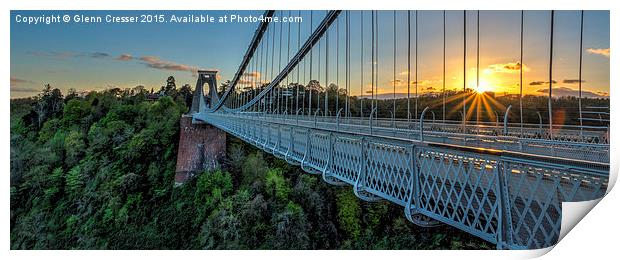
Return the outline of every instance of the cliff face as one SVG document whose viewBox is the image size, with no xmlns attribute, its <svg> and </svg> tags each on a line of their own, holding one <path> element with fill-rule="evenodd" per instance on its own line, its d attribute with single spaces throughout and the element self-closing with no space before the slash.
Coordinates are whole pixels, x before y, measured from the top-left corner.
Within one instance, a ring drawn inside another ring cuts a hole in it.
<svg viewBox="0 0 620 260">
<path fill-rule="evenodd" d="M 226 136 L 225 132 L 215 127 L 205 123 L 196 124 L 192 124 L 192 119 L 191 115 L 183 115 L 180 120 L 180 136 L 175 175 L 175 185 L 181 185 L 196 174 L 204 170 L 210 170 L 219 167 L 219 160 L 225 156 L 226 152 Z"/>
</svg>

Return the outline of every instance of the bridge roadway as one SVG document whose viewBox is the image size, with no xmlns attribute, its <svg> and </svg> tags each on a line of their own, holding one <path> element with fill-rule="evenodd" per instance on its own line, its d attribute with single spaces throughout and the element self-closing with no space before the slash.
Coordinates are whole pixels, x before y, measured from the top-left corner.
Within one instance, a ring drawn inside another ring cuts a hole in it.
<svg viewBox="0 0 620 260">
<path fill-rule="evenodd" d="M 370 119 L 329 117 L 317 116 L 319 117 L 286 115 L 277 115 L 261 113 L 246 112 L 237 114 L 243 116 L 260 117 L 263 122 L 289 124 L 326 130 L 335 130 L 354 134 L 365 133 L 375 136 L 392 137 L 409 140 L 420 140 L 432 142 L 501 150 L 588 161 L 609 163 L 609 144 L 597 143 L 578 142 L 579 136 L 579 130 L 565 129 L 559 129 L 555 134 L 560 140 L 551 140 L 543 138 L 526 138 L 503 134 L 498 128 L 487 125 L 467 125 L 465 132 L 461 124 L 450 122 L 445 124 L 429 121 L 425 121 L 423 125 L 423 137 L 420 136 L 420 123 L 415 121 L 392 121 L 388 119 L 372 119 L 372 127 Z M 518 129 L 514 127 L 507 133 L 522 133 L 527 136 L 535 136 L 539 128 L 526 128 Z M 599 137 L 605 133 L 601 131 L 584 130 L 581 134 L 589 138 Z"/>
<path fill-rule="evenodd" d="M 576 143 L 558 145 L 556 141 L 534 140 L 504 136 L 469 135 L 452 133 L 424 132 L 422 142 L 418 130 L 388 128 L 368 125 L 312 120 L 289 117 L 268 116 L 255 113 L 195 113 L 193 118 L 216 126 L 292 164 L 299 165 L 307 172 L 321 175 L 326 182 L 336 185 L 351 185 L 355 194 L 362 199 L 369 201 L 384 199 L 404 207 L 405 215 L 414 223 L 425 226 L 432 226 L 443 222 L 495 244 L 500 248 L 521 249 L 548 247 L 557 243 L 561 222 L 561 202 L 590 200 L 602 197 L 607 189 L 609 165 L 592 159 L 606 159 L 595 149 L 607 145 Z M 544 156 L 547 151 L 531 147 L 545 147 L 567 158 Z M 571 159 L 584 155 L 586 159 Z"/>
</svg>

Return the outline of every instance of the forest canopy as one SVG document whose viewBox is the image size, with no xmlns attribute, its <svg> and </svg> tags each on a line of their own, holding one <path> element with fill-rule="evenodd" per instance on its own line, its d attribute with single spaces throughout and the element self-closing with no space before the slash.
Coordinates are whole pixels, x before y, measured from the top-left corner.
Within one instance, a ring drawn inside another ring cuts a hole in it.
<svg viewBox="0 0 620 260">
<path fill-rule="evenodd" d="M 329 186 L 319 178 L 272 156 L 265 154 L 235 138 L 228 138 L 228 154 L 220 169 L 203 173 L 179 187 L 174 188 L 174 174 L 178 145 L 180 116 L 187 111 L 193 93 L 187 84 L 179 89 L 170 78 L 157 96 L 141 87 L 132 89 L 112 89 L 81 94 L 71 91 L 65 95 L 48 84 L 37 97 L 11 100 L 10 240 L 12 249 L 470 249 L 493 248 L 490 244 L 448 226 L 433 228 L 420 228 L 406 220 L 401 208 L 387 202 L 367 203 L 356 198 L 350 187 Z"/>
</svg>

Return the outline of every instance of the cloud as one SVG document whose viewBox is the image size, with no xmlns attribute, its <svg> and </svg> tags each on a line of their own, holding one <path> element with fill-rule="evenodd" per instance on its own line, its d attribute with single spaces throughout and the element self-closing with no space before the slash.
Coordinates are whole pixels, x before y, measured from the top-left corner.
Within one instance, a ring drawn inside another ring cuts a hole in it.
<svg viewBox="0 0 620 260">
<path fill-rule="evenodd" d="M 141 56 L 138 60 L 143 64 L 151 68 L 163 70 L 180 71 L 189 71 L 193 76 L 197 76 L 197 71 L 202 69 L 195 66 L 188 65 L 160 59 L 158 56 Z M 95 59 L 103 59 L 111 57 L 113 56 L 111 54 L 104 52 L 81 53 L 67 52 L 58 52 L 52 51 L 48 52 L 34 51 L 28 53 L 37 57 L 44 57 L 56 59 L 61 59 L 81 57 L 87 57 Z M 123 53 L 116 57 L 114 60 L 125 61 L 136 60 L 131 54 Z M 260 78 L 260 74 L 256 73 L 255 76 Z M 219 74 L 217 79 L 221 78 Z"/>
<path fill-rule="evenodd" d="M 63 52 L 51 51 L 47 52 L 43 51 L 32 51 L 27 53 L 36 57 L 42 57 L 56 59 L 63 59 L 76 57 L 79 55 L 78 54 L 71 52 Z"/>
<path fill-rule="evenodd" d="M 408 86 L 406 80 L 397 79 L 395 80 L 390 80 L 389 83 L 388 87 L 396 86 L 397 88 L 406 87 Z M 438 80 L 421 80 L 417 82 L 418 86 L 418 87 L 422 87 L 434 84 L 438 84 L 442 81 Z M 412 92 L 416 84 L 416 81 L 411 81 L 409 85 L 412 89 Z"/>
<path fill-rule="evenodd" d="M 36 93 L 40 92 L 40 89 L 36 89 L 31 87 L 21 86 L 24 84 L 32 84 L 36 82 L 34 82 L 29 80 L 12 77 L 10 77 L 10 91 L 12 92 L 27 93 Z"/>
<path fill-rule="evenodd" d="M 247 72 L 243 73 L 242 77 L 243 77 L 260 78 L 261 76 L 260 72 L 255 71 L 251 72 Z"/>
<path fill-rule="evenodd" d="M 262 82 L 259 80 L 261 76 L 261 73 L 257 71 L 254 71 L 250 72 L 244 72 L 237 83 L 240 84 L 247 84 L 251 85 L 265 83 L 267 82 Z M 218 76 L 220 76 L 219 73 Z"/>
<path fill-rule="evenodd" d="M 163 70 L 182 71 L 186 71 L 190 72 L 195 76 L 200 69 L 194 66 L 176 63 L 175 62 L 162 60 L 158 57 L 154 56 L 144 56 L 139 58 L 145 65 L 151 68 Z"/>
<path fill-rule="evenodd" d="M 564 79 L 562 82 L 566 84 L 575 84 L 580 82 L 580 80 L 578 79 Z M 584 81 L 586 80 L 581 80 L 582 83 L 586 82 Z"/>
<path fill-rule="evenodd" d="M 69 52 L 47 51 L 32 51 L 27 53 L 36 57 L 40 57 L 56 59 L 63 59 L 80 57 L 99 58 L 106 58 L 110 56 L 110 54 L 109 53 L 101 52 L 81 53 Z"/>
<path fill-rule="evenodd" d="M 33 81 L 23 79 L 12 77 L 10 77 L 10 85 L 11 87 L 16 86 L 23 84 L 34 83 Z"/>
<path fill-rule="evenodd" d="M 122 54 L 120 55 L 116 58 L 114 59 L 121 61 L 129 61 L 133 59 L 133 56 L 129 54 Z"/>
<path fill-rule="evenodd" d="M 483 70 L 483 72 L 487 74 L 500 73 L 516 73 L 520 72 L 521 66 L 522 65 L 518 62 L 511 62 L 513 63 L 495 64 L 489 65 L 488 67 Z M 523 65 L 523 71 L 526 72 L 530 71 L 530 69 L 527 65 Z"/>
<path fill-rule="evenodd" d="M 91 53 L 88 55 L 92 58 L 105 58 L 110 56 L 110 54 L 102 52 L 93 52 L 95 53 Z"/>
<path fill-rule="evenodd" d="M 591 54 L 595 54 L 604 56 L 608 58 L 610 57 L 610 48 L 603 49 L 601 48 L 587 48 L 586 51 Z"/>
<path fill-rule="evenodd" d="M 549 84 L 549 81 L 534 81 L 529 83 L 530 86 L 547 85 Z M 554 80 L 552 81 L 554 84 L 558 82 Z"/>
<path fill-rule="evenodd" d="M 558 87 L 554 87 L 552 93 L 553 97 L 570 96 L 578 96 L 580 91 L 566 87 L 560 87 L 562 86 Z M 596 92 L 586 91 L 582 90 L 582 97 L 591 98 L 607 98 L 609 97 L 609 93 L 603 92 Z M 537 93 L 546 94 L 548 95 L 548 88 L 544 88 L 536 90 Z"/>
<path fill-rule="evenodd" d="M 27 87 L 11 87 L 10 91 L 12 92 L 29 93 L 37 93 L 41 91 L 42 90 L 38 89 Z"/>
</svg>

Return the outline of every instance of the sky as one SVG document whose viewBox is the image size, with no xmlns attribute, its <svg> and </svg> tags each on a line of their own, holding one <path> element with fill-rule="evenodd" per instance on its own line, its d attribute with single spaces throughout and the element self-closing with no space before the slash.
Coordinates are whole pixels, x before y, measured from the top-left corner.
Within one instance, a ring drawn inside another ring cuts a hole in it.
<svg viewBox="0 0 620 260">
<path fill-rule="evenodd" d="M 35 95 L 47 83 L 64 91 L 73 88 L 79 90 L 99 90 L 113 87 L 130 88 L 140 85 L 157 90 L 165 83 L 166 78 L 171 75 L 175 77 L 178 85 L 187 84 L 195 85 L 196 80 L 194 70 L 199 69 L 218 69 L 222 78 L 232 78 L 246 50 L 258 23 L 199 24 L 144 23 L 132 24 L 90 24 L 64 23 L 45 25 L 30 25 L 16 22 L 16 15 L 28 16 L 76 14 L 95 15 L 138 16 L 150 12 L 118 11 L 11 11 L 11 98 Z M 234 12 L 201 11 L 180 11 L 168 12 L 156 11 L 157 14 L 175 14 L 179 16 L 192 14 L 220 16 Z M 264 11 L 234 11 L 241 15 L 260 15 Z"/>
<path fill-rule="evenodd" d="M 233 78 L 259 22 L 235 23 L 140 23 L 130 24 L 108 23 L 81 23 L 27 24 L 18 22 L 16 17 L 84 14 L 88 16 L 137 16 L 148 13 L 183 16 L 203 14 L 216 17 L 233 14 L 245 15 L 261 15 L 263 11 L 68 11 L 11 11 L 11 98 L 36 95 L 46 82 L 65 91 L 72 87 L 79 91 L 104 89 L 114 87 L 129 88 L 139 85 L 158 90 L 168 76 L 175 76 L 178 85 L 187 83 L 195 85 L 196 69 L 217 69 L 220 81 Z M 418 93 L 442 91 L 443 83 L 443 11 L 379 11 L 377 15 L 377 40 L 378 94 L 407 93 L 407 76 L 410 76 L 412 94 L 417 80 Z M 480 36 L 477 42 L 477 11 L 467 11 L 466 24 L 466 84 L 468 88 L 499 93 L 519 94 L 520 25 L 522 11 L 480 11 Z M 329 39 L 323 38 L 312 50 L 313 77 L 345 88 L 345 26 L 348 13 L 350 37 L 350 93 L 355 96 L 370 90 L 371 61 L 371 12 L 351 11 L 342 13 L 328 31 Z M 584 96 L 593 97 L 609 96 L 609 11 L 584 11 L 582 84 Z M 525 94 L 547 95 L 549 73 L 550 11 L 525 11 L 523 45 L 523 90 Z M 578 95 L 580 11 L 555 11 L 553 66 L 554 95 Z M 289 58 L 294 55 L 299 43 L 303 43 L 325 14 L 325 11 L 290 11 L 293 16 L 298 14 L 303 18 L 300 23 L 271 25 L 263 44 L 271 44 L 271 50 L 264 45 L 257 54 L 279 56 L 272 61 L 275 67 L 260 74 L 259 67 L 248 67 L 248 74 L 264 75 L 262 81 L 269 81 L 289 60 L 280 50 L 287 50 Z M 446 89 L 463 89 L 463 11 L 446 11 Z M 300 81 L 308 82 L 310 69 L 308 55 L 299 65 Z M 299 32 L 299 41 L 293 37 L 283 43 L 278 42 L 280 34 L 288 36 L 286 29 L 294 36 Z M 296 71 L 289 75 L 288 81 L 296 81 Z M 288 15 L 289 11 L 276 12 L 276 16 Z M 407 59 L 411 61 L 411 71 L 407 69 Z M 475 79 L 479 67 L 479 82 Z"/>
</svg>

